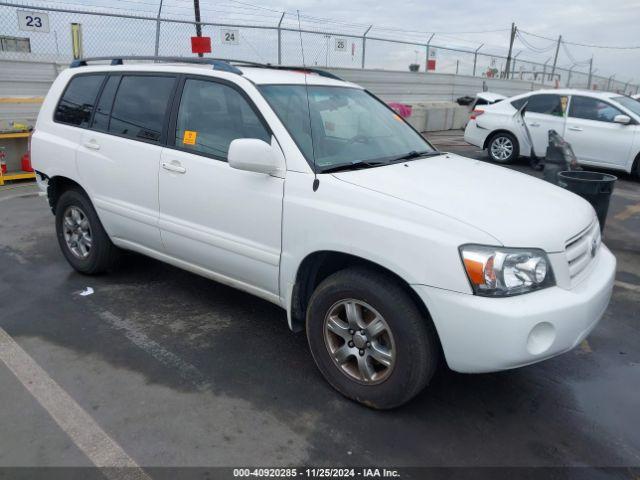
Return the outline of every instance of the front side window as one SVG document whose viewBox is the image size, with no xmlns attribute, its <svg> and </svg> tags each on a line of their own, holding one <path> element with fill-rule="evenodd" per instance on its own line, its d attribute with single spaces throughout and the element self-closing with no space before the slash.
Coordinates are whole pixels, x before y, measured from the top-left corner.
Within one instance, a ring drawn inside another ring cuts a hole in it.
<svg viewBox="0 0 640 480">
<path fill-rule="evenodd" d="M 54 116 L 54 121 L 81 127 L 88 127 L 99 90 L 104 80 L 105 75 L 101 74 L 95 75 L 81 75 L 72 78 L 65 91 L 56 109 Z"/>
<path fill-rule="evenodd" d="M 320 171 L 345 163 L 372 162 L 385 162 L 412 152 L 425 153 L 435 151 L 423 137 L 408 126 L 398 115 L 365 91 L 356 88 L 294 85 L 263 85 L 260 90 L 285 126 L 309 162 L 314 162 Z"/>
<path fill-rule="evenodd" d="M 569 117 L 606 122 L 613 122 L 616 115 L 622 114 L 622 112 L 607 102 L 600 100 L 596 98 L 579 96 L 572 96 L 569 112 Z"/>
<path fill-rule="evenodd" d="M 177 118 L 174 144 L 178 147 L 224 159 L 226 159 L 230 143 L 235 139 L 244 138 L 250 138 L 261 139 L 269 144 L 271 136 L 245 98 L 235 89 L 224 84 L 205 80 L 187 79 L 185 82 Z"/>
<path fill-rule="evenodd" d="M 528 97 L 526 112 L 537 113 L 559 116 L 563 116 L 562 98 L 560 95 L 552 94 L 539 94 Z"/>
<path fill-rule="evenodd" d="M 167 113 L 167 109 L 176 78 L 167 76 L 132 75 L 123 77 L 120 83 L 113 106 L 108 131 L 112 133 L 146 141 L 159 142 L 161 138 L 162 130 Z"/>
</svg>

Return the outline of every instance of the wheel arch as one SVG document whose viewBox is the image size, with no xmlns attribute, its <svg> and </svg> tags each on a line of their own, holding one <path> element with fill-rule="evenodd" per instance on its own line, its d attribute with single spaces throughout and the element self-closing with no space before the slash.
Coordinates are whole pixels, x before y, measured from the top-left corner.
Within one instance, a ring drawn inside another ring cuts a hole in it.
<svg viewBox="0 0 640 480">
<path fill-rule="evenodd" d="M 491 141 L 496 135 L 502 133 L 506 133 L 514 137 L 515 141 L 516 141 L 518 150 L 520 150 L 520 143 L 517 135 L 511 131 L 507 129 L 503 128 L 492 131 L 487 137 L 486 137 L 483 145 L 483 149 L 487 149 L 488 148 Z"/>
<path fill-rule="evenodd" d="M 290 301 L 291 328 L 295 331 L 303 330 L 306 322 L 306 312 L 309 301 L 316 287 L 328 276 L 338 271 L 352 267 L 362 267 L 369 268 L 387 276 L 399 285 L 409 296 L 414 302 L 426 320 L 432 322 L 430 313 L 427 307 L 415 290 L 400 276 L 391 270 L 377 263 L 362 257 L 337 251 L 323 250 L 308 254 L 301 262 L 296 272 L 295 281 Z"/>
<path fill-rule="evenodd" d="M 47 185 L 47 195 L 49 204 L 53 214 L 55 215 L 56 206 L 59 199 L 62 194 L 70 189 L 78 189 L 89 198 L 89 197 L 86 191 L 80 184 L 68 177 L 58 175 L 58 176 L 49 177 Z"/>
</svg>

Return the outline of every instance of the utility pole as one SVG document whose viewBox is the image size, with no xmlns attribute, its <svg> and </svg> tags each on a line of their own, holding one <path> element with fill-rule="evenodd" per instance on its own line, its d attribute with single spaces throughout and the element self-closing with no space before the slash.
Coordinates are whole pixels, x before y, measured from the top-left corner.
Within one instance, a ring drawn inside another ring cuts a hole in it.
<svg viewBox="0 0 640 480">
<path fill-rule="evenodd" d="M 199 0 L 194 0 L 194 12 L 195 18 L 196 36 L 201 38 L 202 34 L 201 20 L 200 11 L 200 7 Z M 200 57 L 204 57 L 202 53 L 198 53 L 199 58 Z"/>
<path fill-rule="evenodd" d="M 507 59 L 505 69 L 503 76 L 504 78 L 508 79 L 510 70 L 513 46 L 516 34 L 517 28 L 514 23 L 512 23 L 510 37 L 510 41 Z"/>
<path fill-rule="evenodd" d="M 162 11 L 163 0 L 160 0 L 157 16 L 156 23 L 155 50 L 154 48 L 155 56 L 157 57 L 159 53 L 160 28 L 161 11 Z"/>
<path fill-rule="evenodd" d="M 587 89 L 590 90 L 591 88 L 592 77 L 593 69 L 593 56 L 592 56 L 589 62 L 589 71 L 588 78 Z"/>
<path fill-rule="evenodd" d="M 550 80 L 553 81 L 555 73 L 558 57 L 560 47 L 562 39 L 562 35 L 559 35 L 559 36 L 555 53 L 554 58 Z"/>
</svg>

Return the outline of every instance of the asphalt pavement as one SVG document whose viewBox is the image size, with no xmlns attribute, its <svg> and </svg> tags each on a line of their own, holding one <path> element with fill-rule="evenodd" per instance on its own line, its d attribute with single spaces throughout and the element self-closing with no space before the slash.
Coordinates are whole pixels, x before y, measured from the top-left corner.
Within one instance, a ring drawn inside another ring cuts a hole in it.
<svg viewBox="0 0 640 480">
<path fill-rule="evenodd" d="M 637 478 L 640 454 L 640 182 L 622 174 L 616 186 L 604 240 L 618 258 L 617 280 L 610 306 L 592 334 L 574 351 L 532 366 L 493 374 L 463 375 L 442 368 L 427 389 L 407 405 L 394 411 L 376 412 L 342 398 L 321 378 L 308 351 L 304 334 L 289 332 L 284 311 L 260 299 L 139 255 L 127 254 L 120 269 L 105 276 L 87 277 L 74 272 L 61 255 L 55 237 L 54 220 L 44 198 L 31 183 L 0 187 L 0 432 L 0 473 L 17 473 L 7 467 L 79 467 L 99 464 L 128 466 L 138 475 L 156 477 L 149 467 L 342 466 L 415 467 L 433 466 L 482 467 L 622 467 L 618 470 L 592 470 L 593 475 Z M 440 149 L 484 160 L 484 153 L 461 142 L 459 132 L 426 134 Z M 525 161 L 509 167 L 533 175 Z"/>
</svg>

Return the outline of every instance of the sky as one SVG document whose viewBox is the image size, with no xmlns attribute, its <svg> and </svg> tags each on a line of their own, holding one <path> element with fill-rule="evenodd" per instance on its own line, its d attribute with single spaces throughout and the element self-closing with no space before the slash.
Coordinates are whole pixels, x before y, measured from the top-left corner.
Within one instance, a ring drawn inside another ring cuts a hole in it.
<svg viewBox="0 0 640 480">
<path fill-rule="evenodd" d="M 563 2 L 550 0 L 472 1 L 448 0 L 410 1 L 324 0 L 200 0 L 203 21 L 277 26 L 282 11 L 289 12 L 282 25 L 288 27 L 297 27 L 296 11 L 300 12 L 302 29 L 338 33 L 332 36 L 304 35 L 303 46 L 307 64 L 358 67 L 361 61 L 362 45 L 360 40 L 347 38 L 349 47 L 340 53 L 334 45 L 339 34 L 362 35 L 369 24 L 374 26 L 367 36 L 374 38 L 393 38 L 425 44 L 434 31 L 433 45 L 474 50 L 482 45 L 478 62 L 480 73 L 492 65 L 499 68 L 505 61 L 488 55 L 505 55 L 508 47 L 511 23 L 515 23 L 524 39 L 516 38 L 513 53 L 519 59 L 551 64 L 555 51 L 555 41 L 537 37 L 532 34 L 555 39 L 561 34 L 566 41 L 593 45 L 640 46 L 640 0 L 578 0 Z M 107 19 L 99 24 L 85 17 L 73 18 L 59 14 L 51 14 L 52 29 L 56 29 L 58 48 L 66 51 L 69 21 L 79 21 L 83 24 L 86 47 L 92 54 L 109 52 L 116 48 L 126 53 L 139 54 L 144 45 L 145 53 L 154 37 L 154 22 L 147 22 L 143 27 Z M 574 72 L 588 72 L 588 60 L 592 57 L 595 74 L 607 77 L 615 73 L 615 80 L 640 84 L 640 48 L 623 50 L 582 47 L 565 43 L 559 54 L 558 65 L 568 68 L 575 63 Z M 218 40 L 222 32 L 210 30 L 216 50 L 223 56 L 237 56 L 273 62 L 277 55 L 277 36 L 266 30 L 241 30 L 240 45 L 222 45 Z M 114 11 L 155 17 L 160 0 L 12 0 L 23 5 Z M 424 69 L 426 49 L 419 46 L 387 43 L 367 40 L 367 67 L 403 69 L 416 60 Z M 166 55 L 186 52 L 191 27 L 168 24 L 161 32 Z M 438 70 L 471 74 L 473 55 L 439 50 L 438 55 Z M 193 0 L 163 0 L 163 16 L 188 20 L 193 19 Z M 286 31 L 283 38 L 283 59 L 295 63 L 300 47 L 299 36 Z M 14 22 L 15 14 L 5 9 L 0 12 L 0 25 L 7 32 L 6 23 Z M 46 44 L 53 49 L 51 39 L 34 35 L 33 45 Z M 527 71 L 534 67 L 521 63 L 516 69 Z M 104 38 L 118 42 L 116 46 L 103 43 Z"/>
</svg>

